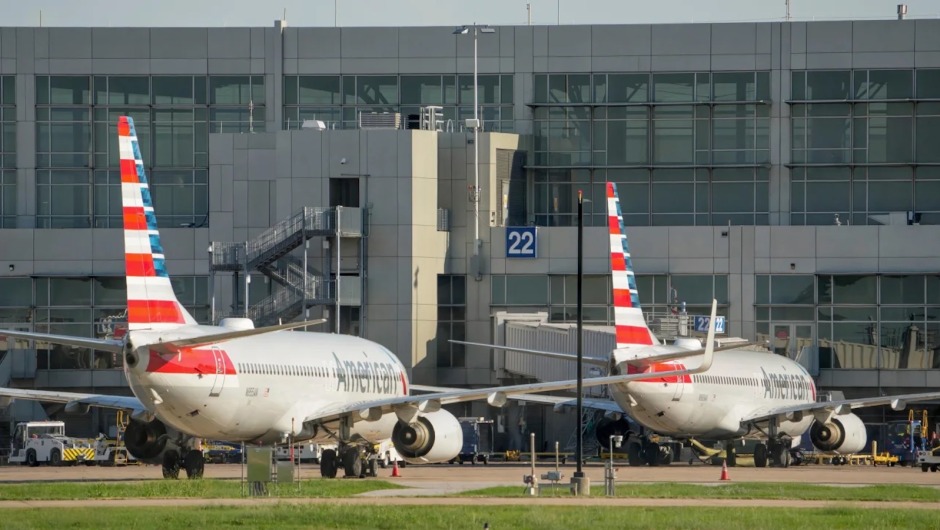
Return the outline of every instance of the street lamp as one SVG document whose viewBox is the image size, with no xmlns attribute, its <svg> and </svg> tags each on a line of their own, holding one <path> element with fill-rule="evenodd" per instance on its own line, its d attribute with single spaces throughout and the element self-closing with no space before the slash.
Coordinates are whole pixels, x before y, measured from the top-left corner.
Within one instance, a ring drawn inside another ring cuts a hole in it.
<svg viewBox="0 0 940 530">
<path fill-rule="evenodd" d="M 480 258 L 482 244 L 479 232 L 479 209 L 480 195 L 479 172 L 479 146 L 478 135 L 480 127 L 478 93 L 478 46 L 477 37 L 478 33 L 491 34 L 495 33 L 495 29 L 485 25 L 480 27 L 474 23 L 472 26 L 459 26 L 452 33 L 456 35 L 465 35 L 470 33 L 471 27 L 473 34 L 473 74 L 474 118 L 466 120 L 466 126 L 473 129 L 474 135 L 474 187 L 473 191 L 474 215 L 474 256 L 476 260 L 475 279 L 482 280 Z"/>
</svg>

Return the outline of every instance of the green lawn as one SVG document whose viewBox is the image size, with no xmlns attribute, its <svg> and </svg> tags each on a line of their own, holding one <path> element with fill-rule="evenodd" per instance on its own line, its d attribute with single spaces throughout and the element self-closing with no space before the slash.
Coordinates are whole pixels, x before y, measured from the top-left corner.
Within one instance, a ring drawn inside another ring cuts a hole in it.
<svg viewBox="0 0 940 530">
<path fill-rule="evenodd" d="M 940 502 L 940 488 L 897 484 L 850 487 L 827 486 L 795 483 L 729 483 L 709 486 L 671 483 L 631 484 L 617 485 L 617 497 L 654 498 L 775 499 L 854 501 L 901 501 Z M 211 480 L 195 481 L 87 482 L 28 483 L 0 485 L 0 500 L 48 500 L 126 498 L 238 498 L 243 496 L 242 485 L 236 480 Z M 398 484 L 377 480 L 349 480 L 314 479 L 301 482 L 299 486 L 269 486 L 270 496 L 279 497 L 332 498 L 352 496 L 369 491 L 402 488 Z M 474 497 L 525 497 L 524 488 L 520 486 L 506 486 L 469 491 L 459 495 Z M 595 484 L 592 488 L 592 496 L 599 497 L 604 495 L 604 486 Z M 557 487 L 556 496 L 569 496 L 568 485 Z M 551 490 L 542 490 L 542 496 L 552 496 Z"/>
<path fill-rule="evenodd" d="M 828 486 L 797 483 L 730 483 L 707 486 L 671 483 L 648 483 L 640 484 L 632 483 L 617 485 L 616 492 L 618 497 L 655 498 L 704 498 L 727 499 L 786 499 L 809 500 L 864 501 L 895 501 L 940 502 L 940 488 L 897 484 L 850 487 Z M 522 486 L 488 488 L 464 492 L 461 496 L 486 497 L 522 497 L 526 495 Z M 603 496 L 605 491 L 603 486 L 592 485 L 591 496 Z M 568 485 L 557 487 L 556 496 L 569 495 Z M 551 489 L 542 489 L 542 496 L 552 496 Z"/>
<path fill-rule="evenodd" d="M 120 482 L 59 482 L 10 484 L 0 485 L 0 500 L 48 500 L 126 498 L 237 498 L 243 496 L 241 483 L 236 480 L 199 480 Z M 300 487 L 269 485 L 270 496 L 283 497 L 347 497 L 368 491 L 400 488 L 401 486 L 383 481 L 314 479 L 300 482 Z"/>
<path fill-rule="evenodd" d="M 163 529 L 224 528 L 300 528 L 417 530 L 424 529 L 482 529 L 485 521 L 492 530 L 519 529 L 547 530 L 645 528 L 660 530 L 693 528 L 705 530 L 823 528 L 830 529 L 937 528 L 938 513 L 930 510 L 832 508 L 828 509 L 738 508 L 647 508 L 516 506 L 397 506 L 275 505 L 271 506 L 180 508 L 78 508 L 47 510 L 37 509 L 4 509 L 2 527 L 8 529 L 49 528 L 158 528 Z"/>
</svg>

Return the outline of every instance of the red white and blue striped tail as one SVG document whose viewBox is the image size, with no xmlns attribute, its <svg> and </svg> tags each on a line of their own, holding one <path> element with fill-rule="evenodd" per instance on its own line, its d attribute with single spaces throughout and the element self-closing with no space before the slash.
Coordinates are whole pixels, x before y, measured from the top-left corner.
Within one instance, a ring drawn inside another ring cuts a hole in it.
<svg viewBox="0 0 940 530">
<path fill-rule="evenodd" d="M 161 244 L 151 196 L 147 181 L 138 141 L 132 117 L 121 116 L 118 122 L 118 133 L 123 210 L 128 312 L 128 330 L 150 329 L 159 330 L 197 323 L 176 298 L 166 270 L 164 252 Z"/>
<path fill-rule="evenodd" d="M 640 307 L 636 281 L 623 223 L 622 214 L 615 184 L 609 181 L 606 186 L 611 270 L 617 348 L 633 345 L 651 345 L 659 343 L 647 326 Z"/>
</svg>

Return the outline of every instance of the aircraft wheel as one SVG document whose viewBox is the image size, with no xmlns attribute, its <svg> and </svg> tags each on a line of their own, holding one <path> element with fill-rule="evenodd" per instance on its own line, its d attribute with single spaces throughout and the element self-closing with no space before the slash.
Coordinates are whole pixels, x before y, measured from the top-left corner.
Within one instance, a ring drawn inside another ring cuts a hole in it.
<svg viewBox="0 0 940 530">
<path fill-rule="evenodd" d="M 50 457 L 49 464 L 52 466 L 62 466 L 62 457 L 61 453 L 59 449 L 53 449 L 50 453 Z"/>
<path fill-rule="evenodd" d="M 180 468 L 180 459 L 177 452 L 171 450 L 164 453 L 162 468 L 162 474 L 165 479 L 178 479 Z"/>
<path fill-rule="evenodd" d="M 371 477 L 377 477 L 378 475 L 377 471 L 378 467 L 378 462 L 374 459 L 370 459 L 367 466 L 368 470 L 367 475 Z"/>
<path fill-rule="evenodd" d="M 670 447 L 666 447 L 662 452 L 661 450 L 660 459 L 660 464 L 666 466 L 671 465 L 674 459 L 674 453 Z"/>
<path fill-rule="evenodd" d="M 647 462 L 651 467 L 655 467 L 659 465 L 660 457 L 660 447 L 658 443 L 648 443 L 644 450 L 644 454 Z"/>
<path fill-rule="evenodd" d="M 337 473 L 337 464 L 336 451 L 332 449 L 327 449 L 322 452 L 320 460 L 320 465 L 321 477 L 326 478 L 335 478 Z"/>
<path fill-rule="evenodd" d="M 758 443 L 755 448 L 754 454 L 755 466 L 759 468 L 763 468 L 767 467 L 768 461 L 768 453 L 766 444 L 762 443 Z"/>
<path fill-rule="evenodd" d="M 631 467 L 637 467 L 642 464 L 641 460 L 640 451 L 640 444 L 636 443 L 630 443 L 628 446 L 628 462 Z"/>
<path fill-rule="evenodd" d="M 205 460 L 201 451 L 194 450 L 190 450 L 184 458 L 183 466 L 185 470 L 186 474 L 189 479 L 200 479 L 204 474 L 205 464 Z"/>
<path fill-rule="evenodd" d="M 362 462 L 359 456 L 358 448 L 351 446 L 341 453 L 341 457 L 345 475 L 347 477 L 359 477 L 362 472 Z"/>
</svg>

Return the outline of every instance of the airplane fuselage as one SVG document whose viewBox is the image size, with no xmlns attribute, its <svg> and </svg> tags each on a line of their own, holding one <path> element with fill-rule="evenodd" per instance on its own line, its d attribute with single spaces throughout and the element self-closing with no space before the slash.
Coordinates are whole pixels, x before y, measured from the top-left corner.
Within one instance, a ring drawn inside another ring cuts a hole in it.
<svg viewBox="0 0 940 530">
<path fill-rule="evenodd" d="M 404 366 L 389 350 L 373 342 L 352 336 L 318 333 L 282 332 L 271 335 L 252 337 L 224 342 L 217 345 L 183 350 L 181 354 L 161 354 L 143 347 L 136 350 L 140 359 L 134 366 L 125 365 L 125 372 L 133 393 L 164 423 L 181 432 L 199 438 L 267 443 L 284 441 L 285 433 L 294 433 L 296 440 L 335 441 L 330 434 L 339 428 L 338 422 L 327 423 L 315 431 L 302 430 L 304 419 L 351 402 L 375 400 L 407 395 L 408 379 Z M 396 420 L 395 414 L 387 414 L 378 420 L 356 422 L 350 435 L 378 441 L 389 438 Z M 212 330 L 217 333 L 221 328 L 199 326 L 198 333 Z"/>
<path fill-rule="evenodd" d="M 658 377 L 610 386 L 612 398 L 633 418 L 642 425 L 660 434 L 679 438 L 732 439 L 753 437 L 766 438 L 767 422 L 750 427 L 742 424 L 742 418 L 758 411 L 777 407 L 816 402 L 816 390 L 813 380 L 803 366 L 783 356 L 752 350 L 731 350 L 715 353 L 712 365 L 707 371 L 699 374 Z M 798 437 L 810 427 L 813 419 L 810 414 L 795 421 L 780 421 L 777 427 L 777 433 Z M 693 359 L 656 364 L 652 368 L 652 373 L 696 367 L 700 361 Z M 620 374 L 636 370 L 617 358 L 614 352 Z"/>
</svg>

